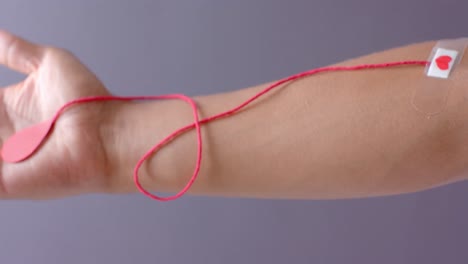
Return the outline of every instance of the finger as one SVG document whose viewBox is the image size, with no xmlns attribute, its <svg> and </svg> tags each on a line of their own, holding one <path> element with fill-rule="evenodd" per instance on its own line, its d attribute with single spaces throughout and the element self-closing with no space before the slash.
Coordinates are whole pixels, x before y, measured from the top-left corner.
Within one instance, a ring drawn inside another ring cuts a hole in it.
<svg viewBox="0 0 468 264">
<path fill-rule="evenodd" d="M 0 30 L 0 63 L 12 69 L 23 73 L 28 74 L 37 69 L 40 64 L 45 49 L 41 46 L 28 41 L 3 30 Z"/>
</svg>

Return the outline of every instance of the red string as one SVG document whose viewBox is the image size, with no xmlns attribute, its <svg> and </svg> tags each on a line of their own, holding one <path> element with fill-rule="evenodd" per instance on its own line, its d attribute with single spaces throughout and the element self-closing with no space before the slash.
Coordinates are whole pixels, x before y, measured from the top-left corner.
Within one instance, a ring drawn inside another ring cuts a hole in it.
<svg viewBox="0 0 468 264">
<path fill-rule="evenodd" d="M 135 184 L 139 191 L 150 198 L 161 201 L 168 201 L 178 199 L 187 192 L 197 178 L 200 170 L 202 157 L 202 139 L 200 125 L 233 115 L 246 106 L 268 92 L 284 83 L 315 74 L 324 72 L 337 71 L 352 71 L 368 69 L 386 68 L 407 65 L 414 65 L 425 66 L 430 62 L 426 61 L 402 61 L 398 62 L 375 64 L 369 64 L 354 66 L 340 66 L 319 68 L 296 74 L 277 81 L 236 107 L 229 110 L 207 118 L 199 120 L 196 104 L 192 99 L 184 95 L 178 94 L 155 96 L 118 97 L 112 96 L 99 96 L 82 98 L 72 101 L 61 107 L 54 117 L 56 120 L 64 110 L 69 107 L 75 104 L 98 101 L 113 101 L 147 100 L 170 99 L 176 99 L 183 100 L 189 104 L 193 111 L 194 119 L 194 123 L 183 127 L 177 130 L 165 138 L 145 153 L 135 166 L 133 176 Z M 158 150 L 167 143 L 182 134 L 194 128 L 196 129 L 198 146 L 197 147 L 197 156 L 195 169 L 190 179 L 183 189 L 174 195 L 167 197 L 163 197 L 155 195 L 145 189 L 140 183 L 138 173 L 140 168 L 145 161 Z"/>
<path fill-rule="evenodd" d="M 198 114 L 198 109 L 196 104 L 191 98 L 181 94 L 167 94 L 169 95 L 149 96 L 130 96 L 126 97 L 112 96 L 94 96 L 81 98 L 70 101 L 61 107 L 56 113 L 52 120 L 54 124 L 61 114 L 68 108 L 74 105 L 84 103 L 100 101 L 124 101 L 147 100 L 178 99 L 186 102 L 192 107 L 194 118 L 194 123 L 189 127 L 191 128 L 195 127 L 197 135 L 197 157 L 195 170 L 190 180 L 182 190 L 176 195 L 169 197 L 161 197 L 154 195 L 145 189 L 141 184 L 139 180 L 138 171 L 141 166 L 154 152 L 172 139 L 176 137 L 183 132 L 181 130 L 174 132 L 144 154 L 142 158 L 138 162 L 134 170 L 134 181 L 139 191 L 145 195 L 151 198 L 162 201 L 167 201 L 176 199 L 186 193 L 197 177 L 200 169 L 202 154 L 202 141 L 200 124 Z"/>
</svg>

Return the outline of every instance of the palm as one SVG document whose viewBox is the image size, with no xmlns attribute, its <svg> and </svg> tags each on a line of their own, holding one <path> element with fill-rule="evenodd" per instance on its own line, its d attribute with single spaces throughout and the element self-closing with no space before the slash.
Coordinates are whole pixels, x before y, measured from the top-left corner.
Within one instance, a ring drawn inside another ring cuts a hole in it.
<svg viewBox="0 0 468 264">
<path fill-rule="evenodd" d="M 95 104 L 84 106 L 76 106 L 59 119 L 52 134 L 38 152 L 25 161 L 16 164 L 2 163 L 1 168 L 0 196 L 8 197 L 47 198 L 86 192 L 95 190 L 89 186 L 96 187 L 103 184 L 104 176 L 105 158 L 98 127 L 101 121 L 97 119 L 99 111 L 104 111 L 102 107 Z M 11 47 L 11 43 L 3 46 L 6 55 L 3 60 L 10 67 L 29 74 L 24 81 L 6 88 L 0 92 L 1 99 L 0 104 L 0 137 L 2 141 L 19 130 L 51 118 L 62 105 L 74 99 L 87 96 L 108 94 L 107 90 L 95 76 L 73 56 L 65 51 L 54 49 L 41 49 L 41 60 L 35 64 L 34 57 L 38 51 L 36 46 L 20 39 Z M 0 43 L 3 36 L 4 43 L 6 39 L 14 37 L 5 33 L 0 32 Z M 0 53 L 4 52 L 0 44 Z M 16 61 L 15 57 L 24 58 Z"/>
</svg>

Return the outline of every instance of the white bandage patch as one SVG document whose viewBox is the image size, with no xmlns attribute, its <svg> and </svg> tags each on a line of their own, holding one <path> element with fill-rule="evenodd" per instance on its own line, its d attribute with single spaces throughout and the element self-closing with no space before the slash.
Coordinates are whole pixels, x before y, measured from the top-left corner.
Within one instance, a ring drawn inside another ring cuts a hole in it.
<svg viewBox="0 0 468 264">
<path fill-rule="evenodd" d="M 458 55 L 459 51 L 442 48 L 437 48 L 428 68 L 426 74 L 431 77 L 443 78 L 445 79 L 449 77 L 450 73 L 455 65 Z"/>
<path fill-rule="evenodd" d="M 449 94 L 453 85 L 449 85 L 448 81 L 452 81 L 460 77 L 460 73 L 467 65 L 460 65 L 465 49 L 468 44 L 468 38 L 460 38 L 458 39 L 448 39 L 438 41 L 432 50 L 429 56 L 427 65 L 425 69 L 425 74 L 424 78 L 416 79 L 414 85 L 415 88 L 412 103 L 413 107 L 418 111 L 428 116 L 432 116 L 443 112 L 446 106 Z"/>
<path fill-rule="evenodd" d="M 468 38 L 459 38 L 461 39 L 446 40 L 442 40 L 436 43 L 431 53 L 428 61 L 430 62 L 426 68 L 426 75 L 429 77 L 433 77 L 437 78 L 448 79 L 455 69 L 461 60 L 464 53 L 465 49 L 468 44 Z"/>
</svg>

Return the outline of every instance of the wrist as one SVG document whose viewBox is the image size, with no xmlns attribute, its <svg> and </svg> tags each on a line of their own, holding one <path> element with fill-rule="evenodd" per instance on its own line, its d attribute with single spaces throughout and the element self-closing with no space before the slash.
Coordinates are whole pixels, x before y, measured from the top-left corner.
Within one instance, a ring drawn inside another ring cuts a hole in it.
<svg viewBox="0 0 468 264">
<path fill-rule="evenodd" d="M 134 181 L 134 168 L 143 155 L 164 138 L 175 130 L 192 122 L 189 114 L 182 110 L 183 106 L 181 102 L 171 101 L 154 101 L 150 102 L 119 102 L 111 105 L 106 124 L 102 126 L 102 132 L 108 164 L 109 184 L 108 193 L 128 193 L 137 191 Z M 186 160 L 184 154 L 180 147 L 174 147 L 174 143 L 170 142 L 148 158 L 140 168 L 138 172 L 140 182 L 146 190 L 154 191 L 172 192 L 178 190 L 184 183 L 185 177 L 180 177 L 185 171 L 178 165 L 178 160 Z M 186 137 L 182 134 L 181 138 Z"/>
</svg>

